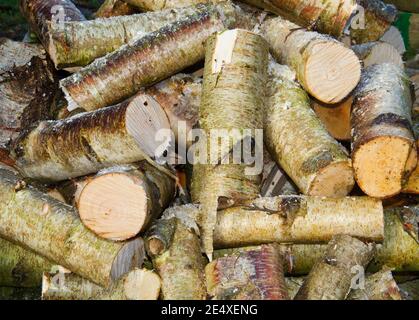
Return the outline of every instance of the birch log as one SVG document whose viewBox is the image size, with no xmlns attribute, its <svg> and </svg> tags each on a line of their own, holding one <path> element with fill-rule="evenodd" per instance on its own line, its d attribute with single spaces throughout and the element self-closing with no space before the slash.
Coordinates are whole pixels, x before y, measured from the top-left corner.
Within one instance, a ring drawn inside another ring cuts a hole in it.
<svg viewBox="0 0 419 320">
<path fill-rule="evenodd" d="M 415 169 L 409 177 L 406 183 L 403 187 L 403 188 L 402 192 L 406 193 L 419 194 L 419 166 L 417 165 Z M 417 114 L 417 111 L 413 110 L 413 130 L 416 140 L 416 148 L 419 153 L 419 114 Z M 419 93 L 419 89 L 415 92 Z"/>
<path fill-rule="evenodd" d="M 222 0 L 122 0 L 127 3 L 144 11 L 158 11 L 168 9 L 178 8 L 203 3 L 214 3 L 224 1 Z"/>
<path fill-rule="evenodd" d="M 55 23 L 59 25 L 65 21 L 83 21 L 87 19 L 84 16 L 74 4 L 69 0 L 20 0 L 19 4 L 20 6 L 20 11 L 27 21 L 32 31 L 36 33 L 41 42 L 45 48 L 48 48 L 48 44 L 49 36 L 48 27 L 50 23 Z"/>
<path fill-rule="evenodd" d="M 161 129 L 170 129 L 166 114 L 152 98 L 146 95 L 140 95 L 118 105 L 91 112 L 82 114 L 63 120 L 41 122 L 36 128 L 21 136 L 15 147 L 17 163 L 23 174 L 28 177 L 48 181 L 60 181 L 96 172 L 103 168 L 118 164 L 127 164 L 161 155 L 155 153 L 165 151 L 158 148 L 162 146 L 162 142 L 156 141 L 156 132 Z"/>
<path fill-rule="evenodd" d="M 374 64 L 389 63 L 393 63 L 403 69 L 404 64 L 401 56 L 395 47 L 385 42 L 377 41 L 379 42 L 370 42 L 358 45 L 352 46 L 352 49 L 362 61 L 364 68 Z"/>
<path fill-rule="evenodd" d="M 361 14 L 358 18 L 363 20 L 359 22 L 356 18 L 351 22 L 350 29 L 350 35 L 352 42 L 359 44 L 379 40 L 390 27 L 396 19 L 398 12 L 395 6 L 390 4 L 386 4 L 380 0 L 357 0 L 358 4 L 362 9 Z"/>
<path fill-rule="evenodd" d="M 144 269 L 136 269 L 129 272 L 119 280 L 108 288 L 101 287 L 73 273 L 66 273 L 58 274 L 44 273 L 42 277 L 42 300 L 157 300 L 160 292 L 161 281 L 158 275 L 152 271 Z"/>
<path fill-rule="evenodd" d="M 58 88 L 54 83 L 55 79 L 54 68 L 50 61 L 47 59 L 45 51 L 38 45 L 17 42 L 4 38 L 0 40 L 0 97 L 0 152 L 8 153 L 9 148 L 13 141 L 26 127 L 39 120 L 50 118 L 50 107 L 55 93 Z"/>
<path fill-rule="evenodd" d="M 390 44 L 397 49 L 397 50 L 401 55 L 405 53 L 406 51 L 406 47 L 404 43 L 404 40 L 401 33 L 395 26 L 391 26 L 384 34 L 380 39 L 380 41 L 385 42 Z"/>
<path fill-rule="evenodd" d="M 350 300 L 402 300 L 401 294 L 396 282 L 393 277 L 390 268 L 384 268 L 377 273 L 367 276 L 362 284 L 360 283 L 361 288 L 352 289 L 347 299 Z"/>
<path fill-rule="evenodd" d="M 130 242 L 115 243 L 100 239 L 84 227 L 73 208 L 42 193 L 30 186 L 25 186 L 21 178 L 6 170 L 0 170 L 0 236 L 5 239 L 27 248 L 53 262 L 58 264 L 100 285 L 107 286 L 134 267 L 141 265 L 143 257 L 142 252 L 142 239 L 136 239 Z"/>
<path fill-rule="evenodd" d="M 217 5 L 200 5 L 176 9 L 171 9 L 155 12 L 150 12 L 138 14 L 85 21 L 73 21 L 65 22 L 60 25 L 54 24 L 50 25 L 49 30 L 50 35 L 49 42 L 47 47 L 51 57 L 57 68 L 80 66 L 85 66 L 97 58 L 102 57 L 109 53 L 118 49 L 123 45 L 133 42 L 140 37 L 148 33 L 156 31 L 166 25 L 195 14 L 213 13 L 218 12 L 227 16 L 232 14 L 233 6 L 228 1 Z M 179 31 L 180 34 L 187 31 Z"/>
<path fill-rule="evenodd" d="M 170 208 L 164 213 L 164 217 L 156 222 L 150 229 L 146 236 L 146 247 L 148 254 L 152 259 L 154 267 L 162 279 L 162 298 L 165 300 L 202 300 L 206 299 L 206 294 L 204 268 L 206 263 L 205 258 L 201 255 L 200 242 L 197 233 L 198 231 L 194 221 L 188 223 L 173 216 L 171 211 L 175 209 Z"/>
<path fill-rule="evenodd" d="M 269 98 L 266 111 L 265 128 L 264 133 L 266 146 L 274 159 L 286 172 L 304 194 L 337 197 L 345 196 L 350 192 L 354 184 L 352 169 L 350 160 L 345 149 L 329 135 L 321 122 L 310 107 L 309 99 L 306 93 L 301 89 L 297 83 L 287 76 L 287 68 L 276 64 L 270 68 L 270 80 L 268 84 L 268 90 Z"/>
<path fill-rule="evenodd" d="M 366 194 L 376 197 L 385 198 L 399 193 L 404 183 L 416 166 L 417 160 L 416 144 L 412 131 L 411 111 L 412 103 L 412 87 L 409 79 L 400 67 L 388 63 L 372 65 L 364 70 L 360 83 L 354 94 L 354 103 L 351 117 L 352 135 L 352 156 L 355 178 L 359 186 Z"/>
<path fill-rule="evenodd" d="M 106 18 L 118 16 L 132 15 L 138 12 L 136 8 L 121 0 L 105 0 L 103 3 L 95 13 L 94 15 L 96 19 L 99 18 Z"/>
<path fill-rule="evenodd" d="M 213 32 L 225 30 L 233 21 L 234 17 L 227 15 L 222 15 L 216 10 L 207 9 L 186 17 L 137 39 L 131 43 L 123 46 L 112 53 L 99 59 L 71 76 L 60 81 L 60 85 L 69 103 L 69 110 L 80 107 L 89 111 L 111 105 L 131 96 L 142 87 L 151 85 L 203 59 L 205 51 L 203 43 Z"/>
<path fill-rule="evenodd" d="M 356 86 L 360 77 L 360 64 L 354 52 L 341 43 L 330 37 L 314 32 L 307 31 L 292 23 L 279 17 L 264 21 L 261 32 L 267 40 L 269 44 L 271 52 L 278 61 L 289 66 L 296 71 L 297 78 L 306 91 L 319 100 L 325 103 L 337 103 L 347 96 Z"/>
<path fill-rule="evenodd" d="M 309 1 L 305 0 L 293 0 L 289 1 L 273 0 L 245 0 L 245 2 L 274 13 L 305 27 L 313 27 L 321 33 L 329 34 L 338 38 L 342 34 L 357 6 L 355 0 L 342 0 L 344 1 L 330 0 L 325 1 L 319 0 L 313 0 Z"/>
<path fill-rule="evenodd" d="M 193 201 L 202 205 L 200 225 L 204 251 L 211 260 L 213 233 L 216 222 L 217 210 L 219 205 L 232 205 L 244 199 L 250 199 L 256 197 L 259 192 L 260 185 L 259 172 L 243 161 L 241 153 L 237 158 L 237 152 L 233 150 L 237 146 L 243 147 L 243 155 L 248 161 L 251 154 L 251 140 L 255 141 L 256 157 L 254 166 L 263 165 L 261 159 L 257 159 L 261 152 L 262 142 L 256 139 L 257 133 L 261 134 L 265 96 L 264 88 L 260 85 L 266 82 L 268 54 L 268 48 L 264 39 L 260 36 L 251 32 L 240 29 L 236 29 L 213 35 L 207 42 L 203 89 L 201 98 L 200 117 L 200 128 L 204 131 L 205 139 L 200 141 L 199 158 L 194 164 L 191 191 Z"/>
<path fill-rule="evenodd" d="M 289 300 L 283 270 L 283 256 L 277 245 L 271 244 L 269 245 L 263 245 L 257 248 L 242 251 L 236 256 L 221 257 L 208 264 L 205 269 L 208 294 L 215 300 Z"/>
<path fill-rule="evenodd" d="M 8 241 L 4 240 L 0 238 L 0 287 L 37 287 L 41 285 L 42 281 L 42 273 L 46 271 L 50 271 L 53 266 L 53 264 L 44 258 L 34 253 Z"/>
<path fill-rule="evenodd" d="M 137 165 L 122 166 L 106 169 L 98 173 L 95 177 L 91 177 L 82 190 L 76 202 L 78 211 L 83 224 L 97 235 L 103 238 L 118 241 L 130 239 L 146 229 L 152 220 L 156 219 L 170 203 L 173 199 L 175 194 L 175 184 L 174 180 L 147 163 L 143 162 Z"/>
<path fill-rule="evenodd" d="M 353 270 L 364 270 L 373 257 L 375 249 L 373 244 L 366 244 L 359 240 L 346 235 L 337 235 L 328 244 L 325 255 L 314 265 L 307 278 L 295 297 L 296 300 L 344 300 L 350 292 L 352 281 L 354 274 Z"/>
</svg>

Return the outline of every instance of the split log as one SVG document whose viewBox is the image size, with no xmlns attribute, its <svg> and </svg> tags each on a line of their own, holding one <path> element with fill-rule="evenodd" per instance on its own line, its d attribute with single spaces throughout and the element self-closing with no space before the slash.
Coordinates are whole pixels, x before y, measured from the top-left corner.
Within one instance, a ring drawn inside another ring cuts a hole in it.
<svg viewBox="0 0 419 320">
<path fill-rule="evenodd" d="M 366 244 L 359 240 L 346 235 L 337 235 L 329 243 L 325 254 L 313 267 L 305 281 L 295 297 L 296 300 L 344 300 L 350 292 L 354 270 L 364 270 L 373 257 L 375 250 L 374 245 L 370 244 Z"/>
<path fill-rule="evenodd" d="M 394 64 L 385 63 L 372 65 L 364 70 L 360 83 L 354 94 L 354 100 L 351 118 L 352 134 L 352 156 L 355 178 L 360 188 L 367 194 L 374 197 L 386 198 L 399 193 L 406 179 L 416 167 L 417 159 L 416 143 L 412 131 L 411 109 L 412 105 L 412 87 L 409 79 L 402 69 Z"/>
<path fill-rule="evenodd" d="M 105 0 L 103 3 L 95 13 L 94 15 L 96 19 L 99 18 L 106 18 L 110 17 L 119 16 L 131 15 L 136 13 L 139 11 L 136 8 L 121 0 Z"/>
<path fill-rule="evenodd" d="M 263 245 L 258 248 L 241 251 L 237 256 L 233 256 L 221 257 L 208 264 L 205 269 L 207 288 L 208 294 L 215 300 L 289 300 L 283 270 L 283 258 L 278 246 L 274 244 L 269 245 Z"/>
<path fill-rule="evenodd" d="M 159 11 L 161 10 L 177 8 L 204 3 L 212 2 L 212 3 L 224 1 L 225 0 L 122 0 L 127 3 L 144 11 Z"/>
<path fill-rule="evenodd" d="M 222 15 L 215 9 L 208 8 L 179 20 L 135 40 L 104 57 L 98 59 L 88 66 L 71 76 L 60 81 L 60 85 L 69 103 L 68 108 L 70 110 L 79 107 L 89 111 L 111 105 L 131 96 L 142 87 L 151 85 L 178 72 L 186 67 L 190 66 L 204 58 L 205 51 L 203 42 L 214 32 L 225 30 L 235 19 L 230 15 Z"/>
<path fill-rule="evenodd" d="M 265 100 L 264 87 L 259 84 L 266 82 L 267 74 L 268 48 L 264 38 L 254 33 L 241 29 L 236 29 L 215 34 L 207 40 L 203 88 L 200 109 L 200 128 L 204 131 L 205 137 L 198 142 L 205 155 L 199 154 L 199 158 L 194 165 L 191 189 L 192 201 L 201 204 L 201 238 L 204 251 L 210 259 L 213 249 L 213 233 L 216 222 L 217 210 L 219 205 L 230 206 L 245 199 L 252 199 L 259 194 L 260 185 L 259 172 L 253 172 L 251 166 L 241 159 L 249 156 L 253 153 L 245 151 L 247 141 L 255 141 L 255 150 L 256 158 L 262 150 L 261 142 L 256 140 L 257 129 L 260 133 L 263 126 L 263 111 Z M 233 149 L 237 146 L 241 147 L 239 160 Z M 221 140 L 216 137 L 215 130 L 221 133 Z"/>
<path fill-rule="evenodd" d="M 22 247 L 0 238 L 0 287 L 36 287 L 41 285 L 42 281 L 42 273 L 45 271 L 50 271 L 53 265 L 51 262 L 42 257 L 22 248 Z"/>
<path fill-rule="evenodd" d="M 273 0 L 243 0 L 247 3 L 274 13 L 298 24 L 304 27 L 313 27 L 321 33 L 329 34 L 338 38 L 342 34 L 357 6 L 355 0 L 342 0 L 344 1 L 330 0 L 325 1 L 319 0 L 313 0 L 309 1 L 305 0 L 293 0 L 289 1 Z"/>
<path fill-rule="evenodd" d="M 363 283 L 360 283 L 361 288 L 352 289 L 347 299 L 350 300 L 402 300 L 401 294 L 396 282 L 393 277 L 390 268 L 383 268 L 382 270 L 374 274 L 367 276 Z"/>
<path fill-rule="evenodd" d="M 144 231 L 152 221 L 158 217 L 174 198 L 175 192 L 175 184 L 174 180 L 145 162 L 137 165 L 122 166 L 105 169 L 98 173 L 95 177 L 91 177 L 82 190 L 76 202 L 78 211 L 83 224 L 97 235 L 103 238 L 118 241 L 129 239 Z"/>
<path fill-rule="evenodd" d="M 401 68 L 405 67 L 404 66 L 403 61 L 398 51 L 392 45 L 385 42 L 370 42 L 358 45 L 352 46 L 352 49 L 363 62 L 363 67 L 365 68 L 371 65 L 375 64 L 388 63 L 392 63 Z"/>
<path fill-rule="evenodd" d="M 28 177 L 48 181 L 60 181 L 93 173 L 110 166 L 118 164 L 126 164 L 161 155 L 165 151 L 158 148 L 163 144 L 156 140 L 156 133 L 161 129 L 171 129 L 164 111 L 152 98 L 146 95 L 139 95 L 130 100 L 117 105 L 86 113 L 62 120 L 41 122 L 36 128 L 22 135 L 16 143 L 15 152 L 17 163 L 23 174 Z"/>
<path fill-rule="evenodd" d="M 397 21 L 393 25 L 398 28 L 403 38 L 404 44 L 406 48 L 406 57 L 409 58 L 415 57 L 419 52 L 419 14 L 414 14 L 406 12 L 401 12 L 398 17 Z"/>
<path fill-rule="evenodd" d="M 384 34 L 380 39 L 380 41 L 388 43 L 392 45 L 401 55 L 405 53 L 406 49 L 403 38 L 401 33 L 395 26 L 391 26 Z"/>
<path fill-rule="evenodd" d="M 102 57 L 109 53 L 118 49 L 123 45 L 131 43 L 147 33 L 156 31 L 166 25 L 195 14 L 204 14 L 210 12 L 219 12 L 226 15 L 231 15 L 233 8 L 230 3 L 221 3 L 217 5 L 201 5 L 177 9 L 170 9 L 162 11 L 115 17 L 104 19 L 98 19 L 87 21 L 74 21 L 66 22 L 62 25 L 51 25 L 49 31 L 50 35 L 49 42 L 47 47 L 51 57 L 57 68 L 80 66 L 85 66 L 97 58 Z M 167 44 L 162 44 L 163 49 Z M 179 31 L 180 34 L 187 31 Z"/>
<path fill-rule="evenodd" d="M 346 234 L 370 241 L 382 241 L 384 237 L 383 212 L 381 201 L 367 197 L 348 197 L 337 199 L 318 197 L 294 196 L 280 196 L 269 198 L 259 198 L 248 202 L 241 206 L 224 209 L 218 212 L 214 235 L 214 247 L 219 248 L 230 248 L 275 242 L 280 243 L 326 243 L 334 236 L 338 234 Z M 186 216 L 199 222 L 199 207 L 192 205 L 184 205 L 172 210 L 179 219 Z"/>
<path fill-rule="evenodd" d="M 31 288 L 6 287 L 0 287 L 0 301 L 3 300 L 40 300 L 41 293 L 41 289 L 39 287 Z"/>
<path fill-rule="evenodd" d="M 390 4 L 386 4 L 380 0 L 357 0 L 358 4 L 362 9 L 362 15 L 358 18 L 363 20 L 361 21 L 355 21 L 355 16 L 351 23 L 350 28 L 350 35 L 352 42 L 358 44 L 375 41 L 379 40 L 390 27 L 397 17 L 398 12 L 395 6 Z"/>
<path fill-rule="evenodd" d="M 42 284 L 42 300 L 157 300 L 160 292 L 161 281 L 159 277 L 155 272 L 145 269 L 136 269 L 129 272 L 119 280 L 108 288 L 103 288 L 73 273 L 64 273 L 58 274 L 44 273 Z"/>
<path fill-rule="evenodd" d="M 312 100 L 312 107 L 318 117 L 326 128 L 330 135 L 334 138 L 338 140 L 347 141 L 351 141 L 351 129 L 350 118 L 353 99 L 352 94 L 339 103 L 330 105 L 322 103 L 316 100 Z"/>
<path fill-rule="evenodd" d="M 143 258 L 142 249 L 143 243 L 141 239 L 136 239 L 130 242 L 116 243 L 100 239 L 84 227 L 73 208 L 42 193 L 30 186 L 26 186 L 21 178 L 6 170 L 0 170 L 0 236 L 5 239 L 27 248 L 51 261 L 60 265 L 100 285 L 107 286 L 133 268 L 141 265 Z"/>
<path fill-rule="evenodd" d="M 351 162 L 344 147 L 334 140 L 328 133 L 321 122 L 310 107 L 310 102 L 307 95 L 296 82 L 287 76 L 287 68 L 276 64 L 271 66 L 271 76 L 268 86 L 269 99 L 265 113 L 266 114 L 264 135 L 266 145 L 274 159 L 286 172 L 304 194 L 337 197 L 345 196 L 350 192 L 354 184 Z"/>
<path fill-rule="evenodd" d="M 67 21 L 83 21 L 87 19 L 84 16 L 74 4 L 69 0 L 20 0 L 20 11 L 27 21 L 32 31 L 34 31 L 37 35 L 44 47 L 44 48 L 48 48 L 49 37 L 50 37 L 48 30 L 50 22 L 59 25 Z"/>
<path fill-rule="evenodd" d="M 407 0 L 384 0 L 384 2 L 394 4 L 398 9 L 403 11 L 415 13 L 419 13 L 419 3 L 415 1 Z"/>
<path fill-rule="evenodd" d="M 156 222 L 150 229 L 145 237 L 147 253 L 152 259 L 153 265 L 160 276 L 162 280 L 162 298 L 165 300 L 206 300 L 205 278 L 204 271 L 206 260 L 201 254 L 200 243 L 197 233 L 198 231 L 194 221 L 188 223 L 173 216 L 171 211 L 175 209 L 170 208 L 164 213 L 164 217 Z"/>
<path fill-rule="evenodd" d="M 45 51 L 38 45 L 21 43 L 3 38 L 0 41 L 0 113 L 0 153 L 8 153 L 10 145 L 23 129 L 35 122 L 39 120 L 50 118 L 50 107 L 55 93 L 58 88 L 54 83 L 55 77 L 53 65 L 46 57 Z"/>
<path fill-rule="evenodd" d="M 262 28 L 262 33 L 269 43 L 271 52 L 278 61 L 289 66 L 296 71 L 297 78 L 306 91 L 319 100 L 325 103 L 337 103 L 347 96 L 356 86 L 360 78 L 360 63 L 354 52 L 333 38 L 314 32 L 307 31 L 292 23 L 279 17 L 264 21 Z"/>
</svg>

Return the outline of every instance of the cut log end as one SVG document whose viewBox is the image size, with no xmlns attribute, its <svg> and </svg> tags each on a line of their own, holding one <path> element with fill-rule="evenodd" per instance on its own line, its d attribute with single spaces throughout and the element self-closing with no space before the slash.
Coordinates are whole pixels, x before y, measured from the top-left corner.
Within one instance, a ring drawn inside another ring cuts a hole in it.
<svg viewBox="0 0 419 320">
<path fill-rule="evenodd" d="M 354 52 L 338 43 L 334 42 L 323 42 L 318 44 L 315 47 L 316 52 L 308 58 L 305 69 L 305 77 L 306 87 L 309 91 L 309 93 L 319 100 L 325 103 L 336 103 L 340 101 L 348 95 L 353 90 L 360 80 L 361 70 L 360 62 Z M 327 65 L 324 64 L 327 60 Z"/>
<path fill-rule="evenodd" d="M 119 279 L 124 275 L 130 271 L 138 267 L 141 267 L 144 261 L 145 254 L 144 241 L 140 238 L 138 238 L 128 242 L 124 245 L 121 248 L 114 260 L 111 270 L 111 278 L 113 282 L 117 281 Z"/>
<path fill-rule="evenodd" d="M 320 171 L 311 184 L 308 194 L 314 196 L 324 196 L 337 198 L 346 196 L 352 189 L 355 183 L 352 168 L 349 161 L 345 161 L 333 163 L 327 166 Z"/>
<path fill-rule="evenodd" d="M 405 162 L 411 152 L 412 145 L 409 141 L 400 137 L 390 136 L 382 136 L 373 139 L 365 143 L 358 148 L 354 154 L 353 164 L 356 175 L 356 179 L 361 189 L 367 194 L 373 197 L 386 198 L 398 194 L 401 190 L 406 168 L 410 164 Z"/>
<path fill-rule="evenodd" d="M 90 182 L 83 188 L 78 201 L 78 208 L 81 219 L 86 226 L 96 234 L 101 237 L 118 241 L 125 240 L 133 237 L 139 233 L 143 227 L 149 210 L 146 191 L 140 180 L 135 182 L 133 177 L 127 174 L 118 172 L 101 175 Z"/>
<path fill-rule="evenodd" d="M 392 63 L 398 66 L 403 67 L 403 61 L 397 49 L 390 44 L 384 42 L 378 43 L 372 47 L 370 54 L 363 60 L 365 68 L 373 64 L 388 63 Z"/>
<path fill-rule="evenodd" d="M 148 249 L 150 254 L 154 256 L 159 255 L 165 250 L 165 246 L 163 242 L 159 239 L 155 238 L 151 238 L 148 242 Z"/>
<path fill-rule="evenodd" d="M 138 269 L 130 272 L 127 276 L 124 283 L 124 292 L 127 299 L 132 300 L 157 300 L 159 296 L 161 287 L 161 281 L 159 276 L 154 272 L 150 270 L 144 269 Z"/>
<path fill-rule="evenodd" d="M 171 137 L 168 137 L 163 142 L 158 140 L 158 136 L 165 133 L 161 130 L 170 130 L 170 124 L 165 112 L 157 101 L 149 95 L 142 94 L 137 96 L 131 101 L 126 113 L 126 125 L 128 133 L 135 139 L 141 150 L 151 157 L 161 157 L 165 151 L 174 142 Z"/>
<path fill-rule="evenodd" d="M 406 51 L 406 49 L 403 38 L 400 32 L 396 27 L 392 26 L 384 33 L 384 35 L 379 39 L 382 41 L 391 44 L 399 53 L 400 54 L 404 54 Z"/>
</svg>

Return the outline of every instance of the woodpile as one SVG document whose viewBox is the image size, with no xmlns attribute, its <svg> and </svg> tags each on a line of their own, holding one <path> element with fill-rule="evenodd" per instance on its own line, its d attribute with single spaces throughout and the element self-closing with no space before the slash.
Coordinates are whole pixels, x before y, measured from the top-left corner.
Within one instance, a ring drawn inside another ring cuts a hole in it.
<svg viewBox="0 0 419 320">
<path fill-rule="evenodd" d="M 244 3 L 219 0 L 104 0 L 88 13 L 74 0 L 20 0 L 20 12 L 28 23 L 31 43 L 0 39 L 0 299 L 85 300 L 399 300 L 418 299 L 419 250 L 419 139 L 419 67 L 417 63 L 419 14 L 415 1 L 389 0 L 243 0 Z"/>
</svg>

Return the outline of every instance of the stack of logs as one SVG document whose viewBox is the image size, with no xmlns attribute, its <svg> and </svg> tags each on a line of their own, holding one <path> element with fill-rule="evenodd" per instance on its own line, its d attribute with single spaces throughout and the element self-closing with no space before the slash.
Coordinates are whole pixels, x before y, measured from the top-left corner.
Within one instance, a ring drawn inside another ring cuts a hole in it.
<svg viewBox="0 0 419 320">
<path fill-rule="evenodd" d="M 419 53 L 419 10 L 415 1 L 391 0 L 396 6 L 377 0 L 247 0 L 243 3 L 217 0 L 106 0 L 89 21 L 71 0 L 20 0 L 20 9 L 37 41 L 29 43 L 0 38 L 0 299 L 279 299 L 353 299 L 358 300 L 417 299 L 419 260 L 418 218 L 419 168 L 418 163 L 419 108 L 415 101 L 419 85 L 419 71 L 404 66 L 408 56 Z M 254 162 L 233 162 L 237 144 L 254 157 Z M 210 134 L 216 130 L 224 130 L 213 151 Z M 260 159 L 262 168 L 254 170 Z M 263 132 L 262 143 L 257 133 Z"/>
</svg>

